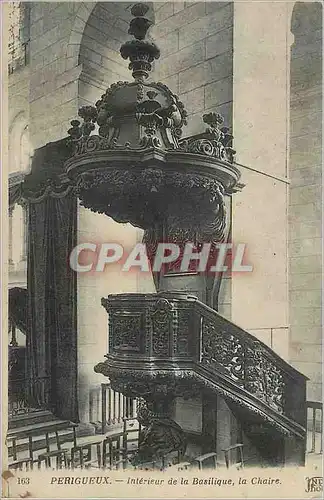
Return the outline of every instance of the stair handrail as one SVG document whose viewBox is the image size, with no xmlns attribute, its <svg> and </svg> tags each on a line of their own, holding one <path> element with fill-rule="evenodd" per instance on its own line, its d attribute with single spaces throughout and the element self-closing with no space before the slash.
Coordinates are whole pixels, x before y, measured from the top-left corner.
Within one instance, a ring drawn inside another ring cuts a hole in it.
<svg viewBox="0 0 324 500">
<path fill-rule="evenodd" d="M 211 342 L 215 347 L 215 364 L 217 368 L 240 386 L 279 413 L 295 421 L 305 428 L 306 424 L 306 409 L 303 403 L 306 399 L 306 382 L 308 378 L 297 370 L 281 357 L 270 347 L 245 330 L 200 301 L 195 302 L 196 314 L 201 317 L 200 343 L 201 349 L 199 362 L 203 365 L 208 365 L 208 352 L 206 357 L 206 343 L 208 346 L 208 329 L 207 324 L 215 335 Z M 222 366 L 222 357 L 227 362 L 227 366 Z M 213 353 L 209 353 L 210 359 Z"/>
</svg>

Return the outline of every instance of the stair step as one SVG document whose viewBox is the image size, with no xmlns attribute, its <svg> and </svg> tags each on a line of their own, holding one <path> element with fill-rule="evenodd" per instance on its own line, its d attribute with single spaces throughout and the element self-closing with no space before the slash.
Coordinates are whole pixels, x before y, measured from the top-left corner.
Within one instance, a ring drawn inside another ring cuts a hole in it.
<svg viewBox="0 0 324 500">
<path fill-rule="evenodd" d="M 15 429 L 20 427 L 24 427 L 28 425 L 33 425 L 38 423 L 42 423 L 55 420 L 55 418 L 51 412 L 47 410 L 33 410 L 28 413 L 19 415 L 9 418 L 8 423 L 8 430 Z"/>
</svg>

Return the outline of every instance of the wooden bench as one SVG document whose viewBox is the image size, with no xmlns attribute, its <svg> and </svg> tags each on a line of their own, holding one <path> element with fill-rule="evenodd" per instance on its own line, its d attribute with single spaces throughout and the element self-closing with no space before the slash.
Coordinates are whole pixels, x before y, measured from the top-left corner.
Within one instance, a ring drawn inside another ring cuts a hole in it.
<svg viewBox="0 0 324 500">
<path fill-rule="evenodd" d="M 123 431 L 104 437 L 106 438 L 103 441 L 103 449 L 102 460 L 103 468 L 111 469 L 119 463 L 124 462 L 125 458 L 124 459 L 125 451 L 123 447 L 125 436 Z"/>
<path fill-rule="evenodd" d="M 123 450 L 125 459 L 131 454 L 138 450 L 139 443 L 141 431 L 141 425 L 136 418 L 127 418 L 129 417 L 123 419 Z"/>
<path fill-rule="evenodd" d="M 223 451 L 225 455 L 225 460 L 227 470 L 230 466 L 231 466 L 242 469 L 244 468 L 243 448 L 243 444 L 242 443 L 238 443 L 234 445 L 233 445 L 222 450 Z M 231 455 L 233 451 L 234 452 L 238 453 L 238 458 L 234 463 L 231 459 Z"/>
<path fill-rule="evenodd" d="M 193 460 L 193 465 L 198 465 L 198 469 L 200 470 L 204 469 L 203 468 L 204 463 L 206 466 L 206 462 L 212 462 L 213 466 L 213 468 L 217 469 L 217 455 L 215 452 L 211 452 L 197 457 Z"/>
<path fill-rule="evenodd" d="M 52 465 L 52 459 L 56 459 L 56 469 L 61 469 L 63 464 L 66 469 L 69 463 L 68 456 L 68 449 L 62 449 L 60 439 L 59 432 L 55 430 L 55 438 L 56 450 L 50 450 L 49 433 L 46 433 L 46 451 L 38 455 L 38 467 L 40 470 L 42 462 L 44 462 L 46 468 L 50 468 Z"/>
<path fill-rule="evenodd" d="M 18 460 L 12 462 L 8 465 L 8 469 L 11 470 L 18 470 L 22 471 L 24 470 L 28 471 L 33 469 L 33 460 L 30 458 L 27 458 Z"/>
<path fill-rule="evenodd" d="M 50 435 L 54 434 L 56 438 L 56 445 L 59 449 L 61 444 L 58 444 L 59 432 L 71 429 L 73 433 L 73 443 L 76 447 L 76 429 L 77 425 L 66 420 L 55 420 L 47 422 L 40 423 L 12 429 L 8 431 L 6 440 L 9 451 L 9 457 L 12 457 L 13 461 L 10 465 L 14 466 L 15 462 L 19 461 L 18 454 L 25 441 L 28 440 L 28 452 L 31 463 L 39 462 L 35 458 L 35 437 L 44 437 L 46 453 L 50 453 Z"/>
<path fill-rule="evenodd" d="M 99 469 L 102 464 L 102 450 L 101 450 L 104 438 L 104 436 L 96 435 L 94 436 L 89 436 L 77 439 L 76 445 L 71 448 L 71 468 L 79 467 L 83 468 L 92 466 L 94 463 Z M 96 460 L 93 459 L 93 448 L 97 449 L 96 450 Z"/>
</svg>

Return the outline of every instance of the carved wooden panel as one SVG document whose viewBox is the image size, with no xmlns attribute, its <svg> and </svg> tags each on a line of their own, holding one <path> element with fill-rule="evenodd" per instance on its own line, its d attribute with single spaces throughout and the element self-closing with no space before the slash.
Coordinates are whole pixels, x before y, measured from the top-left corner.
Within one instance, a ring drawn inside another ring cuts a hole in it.
<svg viewBox="0 0 324 500">
<path fill-rule="evenodd" d="M 202 355 L 201 359 L 202 363 L 217 368 L 217 365 L 221 365 L 228 373 L 228 374 L 239 386 L 243 387 L 244 385 L 245 374 L 244 367 L 244 351 L 242 343 L 240 339 L 228 331 L 220 330 L 212 323 L 207 321 L 203 321 L 202 330 Z"/>
<path fill-rule="evenodd" d="M 121 350 L 131 352 L 141 352 L 142 317 L 141 313 L 119 313 L 115 312 L 109 315 L 109 332 L 110 330 L 109 339 L 109 344 L 110 352 Z"/>
<path fill-rule="evenodd" d="M 284 408 L 284 394 L 285 384 L 284 375 L 281 369 L 267 356 L 259 342 L 256 341 L 246 346 L 246 381 L 245 388 L 250 392 L 266 403 L 277 411 L 283 414 Z"/>
<path fill-rule="evenodd" d="M 156 303 L 152 311 L 151 315 L 151 319 L 153 334 L 153 338 L 152 347 L 153 355 L 160 356 L 168 356 L 170 351 L 170 346 L 172 322 L 172 304 L 168 300 L 164 299 L 159 299 Z"/>
<path fill-rule="evenodd" d="M 189 355 L 190 330 L 192 319 L 192 315 L 189 309 L 178 309 L 177 316 L 176 336 L 176 340 L 174 344 L 174 348 L 175 354 L 180 355 Z"/>
</svg>

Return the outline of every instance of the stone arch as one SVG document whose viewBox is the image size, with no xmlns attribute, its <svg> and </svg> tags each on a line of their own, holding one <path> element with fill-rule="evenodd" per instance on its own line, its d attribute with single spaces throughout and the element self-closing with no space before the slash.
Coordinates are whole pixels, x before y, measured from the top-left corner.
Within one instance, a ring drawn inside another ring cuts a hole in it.
<svg viewBox="0 0 324 500">
<path fill-rule="evenodd" d="M 98 8 L 103 7 L 105 11 L 111 13 L 111 17 L 116 16 L 128 22 L 130 18 L 130 9 L 134 2 L 120 2 L 78 2 L 79 5 L 71 31 L 68 44 L 68 55 L 76 57 L 76 64 L 79 64 L 79 57 L 82 40 L 84 33 L 86 27 L 93 12 L 95 12 Z M 148 14 L 154 22 L 154 2 L 149 2 L 150 10 Z"/>
<path fill-rule="evenodd" d="M 24 115 L 26 119 L 26 121 L 29 120 L 29 103 L 28 98 L 22 95 L 14 95 L 14 97 L 10 100 L 10 104 L 8 112 L 8 119 L 9 129 L 11 129 L 14 123 L 17 119 L 19 115 Z"/>
<path fill-rule="evenodd" d="M 79 6 L 72 27 L 68 43 L 67 49 L 67 53 L 68 57 L 72 57 L 75 59 L 74 64 L 76 67 L 79 63 L 79 56 L 81 43 L 85 27 L 90 16 L 97 4 L 97 2 L 78 2 Z"/>
<path fill-rule="evenodd" d="M 29 120 L 26 111 L 22 110 L 18 111 L 9 112 L 10 119 L 8 133 L 9 139 L 8 162 L 8 170 L 9 174 L 18 172 L 26 174 L 30 172 L 31 162 L 31 145 L 29 139 L 29 129 L 28 131 Z M 14 269 L 19 272 L 15 278 L 20 280 L 25 286 L 26 280 L 26 256 L 27 248 L 26 244 L 27 240 L 27 213 L 25 208 L 15 203 L 11 208 L 9 214 L 9 263 L 19 267 Z M 24 99 L 19 100 L 18 98 L 14 105 L 25 104 Z M 20 336 L 20 342 L 24 336 Z M 25 109 L 27 107 L 21 106 Z"/>
</svg>

